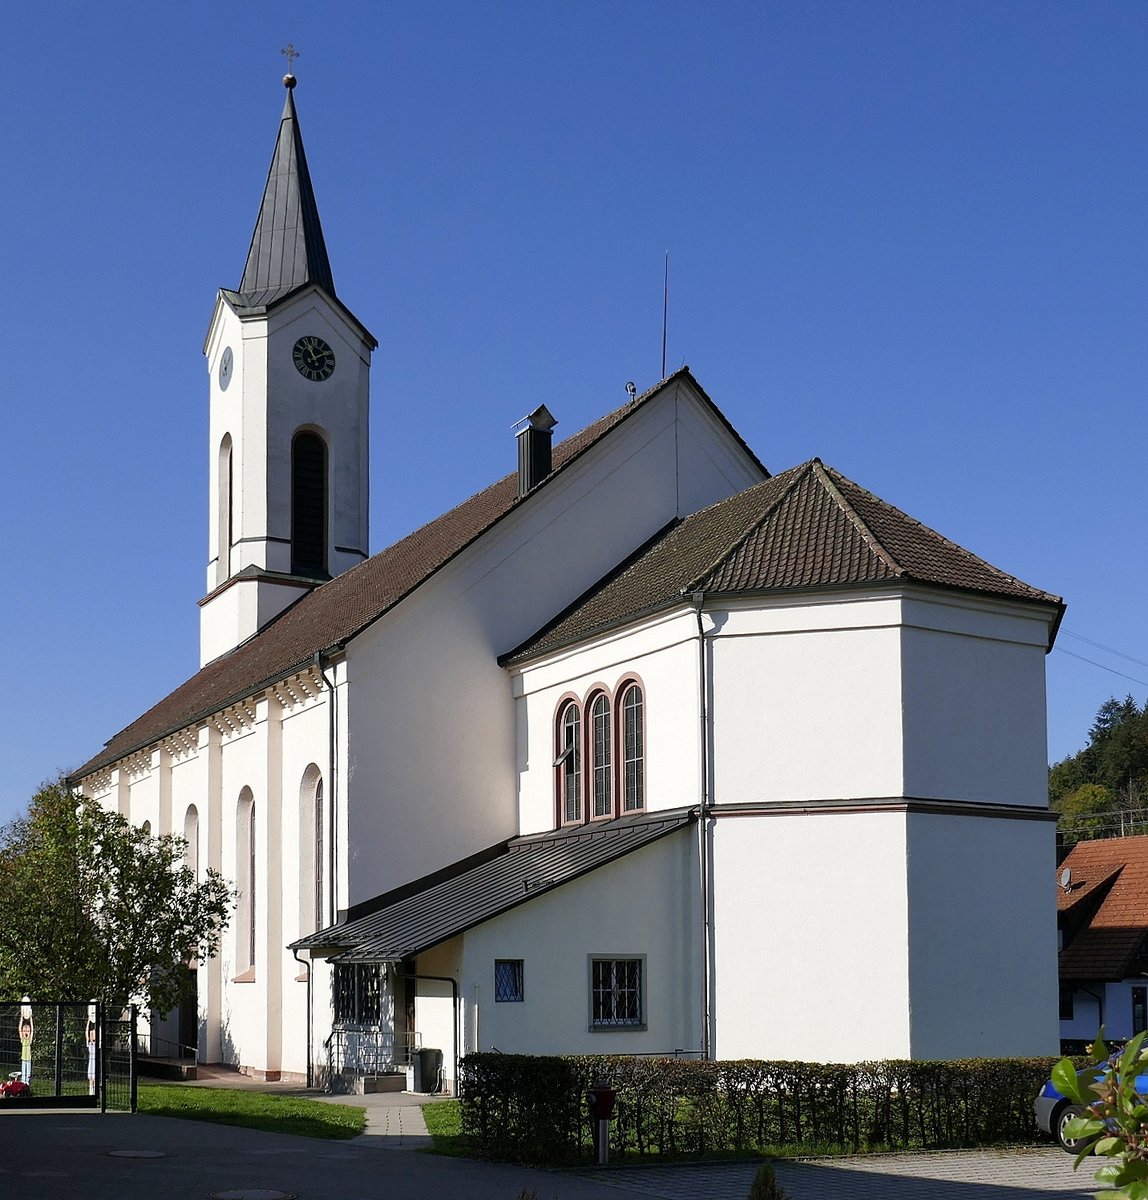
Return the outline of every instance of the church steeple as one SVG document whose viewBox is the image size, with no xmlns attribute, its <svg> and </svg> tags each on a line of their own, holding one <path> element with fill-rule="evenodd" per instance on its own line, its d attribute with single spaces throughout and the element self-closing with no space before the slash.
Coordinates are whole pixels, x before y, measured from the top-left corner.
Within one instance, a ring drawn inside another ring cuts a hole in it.
<svg viewBox="0 0 1148 1200">
<path fill-rule="evenodd" d="M 336 296 L 293 98 L 294 76 L 284 79 L 288 91 L 256 224 L 239 289 L 219 291 L 204 348 L 210 374 L 210 498 L 207 594 L 201 601 L 201 662 L 208 662 L 250 638 L 307 591 L 367 558 L 369 537 L 369 368 L 376 340 Z"/>
<path fill-rule="evenodd" d="M 241 307 L 268 306 L 306 284 L 317 284 L 334 297 L 335 289 L 293 98 L 295 76 L 288 74 L 284 80 L 287 92 L 277 140 L 238 294 Z"/>
</svg>

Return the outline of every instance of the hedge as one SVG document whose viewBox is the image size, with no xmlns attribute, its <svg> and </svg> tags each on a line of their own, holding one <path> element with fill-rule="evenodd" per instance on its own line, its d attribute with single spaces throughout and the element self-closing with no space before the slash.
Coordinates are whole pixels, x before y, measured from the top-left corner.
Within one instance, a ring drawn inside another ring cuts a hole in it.
<svg viewBox="0 0 1148 1200">
<path fill-rule="evenodd" d="M 578 1161 L 592 1156 L 592 1132 L 584 1092 L 599 1078 L 618 1091 L 610 1135 L 610 1156 L 684 1158 L 769 1152 L 846 1153 L 877 1149 L 936 1149 L 1030 1142 L 1037 1138 L 1032 1102 L 1057 1058 L 936 1061 L 885 1061 L 850 1065 L 746 1060 L 710 1062 L 689 1059 L 591 1056 L 546 1057 L 476 1053 L 461 1061 L 461 1128 L 474 1153 L 486 1158 L 551 1163 Z"/>
</svg>

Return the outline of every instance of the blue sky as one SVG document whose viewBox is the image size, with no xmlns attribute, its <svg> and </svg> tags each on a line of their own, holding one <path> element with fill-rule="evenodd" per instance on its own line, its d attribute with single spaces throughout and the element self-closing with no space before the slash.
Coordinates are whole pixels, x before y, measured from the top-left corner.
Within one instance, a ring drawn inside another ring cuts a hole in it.
<svg viewBox="0 0 1148 1200">
<path fill-rule="evenodd" d="M 0 300 L 9 455 L 1 484 L 10 577 L 0 602 L 0 644 L 11 676 L 0 740 L 5 765 L 0 821 L 16 813 L 41 780 L 73 766 L 195 670 L 207 543 L 207 376 L 200 349 L 217 287 L 238 285 L 282 105 L 283 45 L 299 48 L 297 102 L 339 295 L 380 339 L 373 370 L 372 549 L 379 549 L 514 467 L 511 423 L 544 400 L 567 436 L 660 376 L 663 254 L 672 257 L 668 369 L 686 363 L 770 469 L 817 457 L 1014 575 L 1066 597 L 1069 614 L 1048 665 L 1050 758 L 1078 750 L 1097 707 L 1111 694 L 1148 695 L 1142 483 L 1148 428 L 1148 6 L 1140 2 L 671 2 L 667 0 L 493 3 L 85 4 L 46 0 L 11 17 L 0 94 L 7 122 L 0 212 L 7 280 Z"/>
</svg>

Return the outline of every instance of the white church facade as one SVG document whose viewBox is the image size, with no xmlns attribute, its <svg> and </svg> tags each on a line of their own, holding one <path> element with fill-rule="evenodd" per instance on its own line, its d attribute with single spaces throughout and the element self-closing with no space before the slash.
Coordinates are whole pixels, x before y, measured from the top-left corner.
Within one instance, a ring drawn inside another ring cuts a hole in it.
<svg viewBox="0 0 1148 1200">
<path fill-rule="evenodd" d="M 197 1008 L 162 1027 L 200 1056 L 270 1078 L 323 1079 L 403 1068 L 420 1046 L 440 1049 L 446 1087 L 467 1051 L 649 1053 L 835 1061 L 1052 1053 L 1058 1042 L 1053 823 L 1047 810 L 1044 667 L 1064 606 L 936 534 L 817 460 L 771 476 L 686 368 L 561 443 L 545 406 L 518 433 L 518 470 L 375 556 L 368 547 L 370 333 L 336 296 L 288 79 L 287 101 L 242 284 L 219 293 L 205 345 L 210 381 L 210 543 L 199 672 L 116 736 L 70 778 L 75 785 L 138 824 L 187 837 L 191 861 L 234 880 L 239 902 L 219 957 L 196 964 Z"/>
</svg>

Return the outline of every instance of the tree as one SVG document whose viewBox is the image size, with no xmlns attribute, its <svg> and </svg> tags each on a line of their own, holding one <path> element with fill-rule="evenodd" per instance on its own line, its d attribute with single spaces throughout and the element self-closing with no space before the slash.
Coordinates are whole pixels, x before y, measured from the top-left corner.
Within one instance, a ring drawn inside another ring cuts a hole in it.
<svg viewBox="0 0 1148 1200">
<path fill-rule="evenodd" d="M 1059 824 L 1061 831 L 1067 836 L 1081 839 L 1102 837 L 1110 823 L 1107 818 L 1112 809 L 1112 796 L 1106 788 L 1099 784 L 1085 783 L 1065 796 L 1060 806 L 1061 818 Z"/>
<path fill-rule="evenodd" d="M 173 835 L 155 837 L 66 787 L 62 781 L 42 787 L 31 802 L 28 813 L 0 831 L 0 997 L 28 994 L 35 999 L 99 1000 L 115 1007 L 136 1001 L 166 1013 L 176 1006 L 191 982 L 187 964 L 192 957 L 209 958 L 216 953 L 233 904 L 233 891 L 218 872 L 208 869 L 200 881 L 184 861 L 186 843 Z"/>
</svg>

